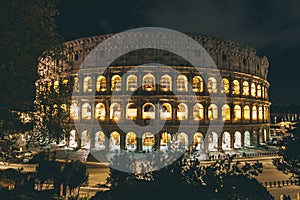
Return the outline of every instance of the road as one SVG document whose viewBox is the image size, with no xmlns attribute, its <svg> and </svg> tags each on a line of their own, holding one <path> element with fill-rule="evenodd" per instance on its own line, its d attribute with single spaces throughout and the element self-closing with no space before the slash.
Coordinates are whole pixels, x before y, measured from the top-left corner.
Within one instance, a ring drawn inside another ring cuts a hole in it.
<svg viewBox="0 0 300 200">
<path fill-rule="evenodd" d="M 285 174 L 282 172 L 277 170 L 275 166 L 272 163 L 272 158 L 260 158 L 259 160 L 263 165 L 263 169 L 261 174 L 256 179 L 263 184 L 266 182 L 270 182 L 286 180 L 290 179 L 290 174 Z M 87 170 L 89 174 L 89 180 L 88 187 L 94 188 L 99 186 L 105 184 L 106 179 L 109 175 L 109 169 L 107 164 L 94 163 L 88 162 L 87 165 Z M 280 194 L 289 194 L 293 199 L 297 199 L 297 192 L 300 193 L 300 186 L 285 186 L 283 187 L 279 187 L 267 188 L 271 193 L 271 194 L 275 196 L 275 199 L 279 199 Z M 29 172 L 35 171 L 35 165 L 31 164 L 14 164 L 4 165 L 0 162 L 0 169 L 15 168 L 22 168 L 26 171 L 31 171 Z M 246 161 L 249 162 L 255 162 L 255 159 Z"/>
</svg>

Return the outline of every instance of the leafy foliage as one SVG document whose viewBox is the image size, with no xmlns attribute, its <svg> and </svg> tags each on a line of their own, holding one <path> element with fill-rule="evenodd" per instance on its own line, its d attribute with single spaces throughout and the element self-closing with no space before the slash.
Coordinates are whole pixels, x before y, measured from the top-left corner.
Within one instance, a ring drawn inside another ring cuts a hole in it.
<svg viewBox="0 0 300 200">
<path fill-rule="evenodd" d="M 111 176 L 108 183 L 112 184 L 110 190 L 105 192 L 100 192 L 92 199 L 140 199 L 141 197 L 144 199 L 197 199 L 201 198 L 206 199 L 272 199 L 272 197 L 269 193 L 254 177 L 261 172 L 262 164 L 258 162 L 251 165 L 247 163 L 243 165 L 238 162 L 233 162 L 232 158 L 228 158 L 224 160 L 214 162 L 210 165 L 200 165 L 199 160 L 191 160 L 184 156 L 182 156 L 176 161 L 162 169 L 141 174 L 137 173 L 129 173 L 121 172 L 111 167 L 110 172 Z M 118 162 L 117 158 L 114 162 Z M 150 166 L 154 168 L 156 166 Z"/>
</svg>

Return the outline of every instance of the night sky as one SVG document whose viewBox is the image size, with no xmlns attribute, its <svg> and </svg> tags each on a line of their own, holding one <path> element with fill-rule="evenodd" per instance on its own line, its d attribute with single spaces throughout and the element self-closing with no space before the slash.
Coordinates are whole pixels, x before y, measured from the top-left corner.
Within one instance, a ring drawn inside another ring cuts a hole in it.
<svg viewBox="0 0 300 200">
<path fill-rule="evenodd" d="M 83 37 L 108 33 L 120 32 L 133 28 L 151 26 L 168 28 L 183 32 L 192 32 L 215 36 L 239 42 L 255 48 L 259 53 L 267 56 L 270 62 L 269 75 L 268 79 L 271 84 L 270 93 L 271 102 L 276 105 L 299 104 L 300 94 L 299 89 L 300 67 L 298 63 L 300 56 L 300 1 L 259 0 L 245 1 L 238 0 L 230 1 L 208 0 L 177 0 L 173 1 L 151 0 L 116 0 L 112 1 L 96 0 L 85 1 L 73 0 L 65 0 L 59 2 L 58 7 L 60 14 L 57 18 L 58 32 L 67 40 Z"/>
</svg>

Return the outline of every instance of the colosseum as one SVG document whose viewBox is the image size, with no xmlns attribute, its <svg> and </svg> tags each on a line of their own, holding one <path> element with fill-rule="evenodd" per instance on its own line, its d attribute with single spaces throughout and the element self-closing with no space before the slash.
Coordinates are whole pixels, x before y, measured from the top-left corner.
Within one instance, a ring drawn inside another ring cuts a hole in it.
<svg viewBox="0 0 300 200">
<path fill-rule="evenodd" d="M 132 51 L 115 59 L 103 73 L 98 73 L 93 66 L 84 63 L 85 59 L 96 46 L 115 34 L 108 34 L 72 40 L 65 43 L 67 50 L 67 60 L 41 61 L 38 67 L 39 79 L 36 83 L 37 103 L 43 86 L 51 85 L 57 89 L 64 84 L 70 84 L 73 88 L 73 98 L 64 106 L 73 121 L 70 125 L 73 129 L 66 140 L 66 145 L 75 148 L 84 148 L 96 151 L 112 151 L 121 150 L 145 152 L 159 150 L 167 150 L 171 148 L 192 149 L 204 153 L 229 151 L 258 146 L 269 140 L 270 123 L 269 116 L 270 104 L 268 90 L 270 85 L 267 79 L 269 62 L 267 58 L 257 55 L 257 50 L 235 42 L 198 34 L 187 34 L 204 48 L 218 67 L 221 79 L 216 78 L 213 73 L 207 73 L 204 78 L 187 60 L 171 52 L 151 48 Z M 149 130 L 142 132 L 136 128 L 125 130 L 119 126 L 130 121 L 143 128 L 151 125 L 151 121 L 164 121 L 160 130 L 156 132 Z M 208 132 L 208 127 L 211 122 L 222 122 L 223 126 L 222 131 L 216 132 Z M 210 94 L 225 95 L 226 100 L 222 105 L 210 99 Z M 196 93 L 196 103 L 190 104 L 190 92 Z M 103 58 L 109 56 L 109 52 L 100 52 L 99 56 Z M 142 65 L 146 63 L 162 63 L 164 66 L 150 64 Z M 178 73 L 171 73 L 170 68 L 175 69 Z M 75 122 L 82 122 L 81 125 L 75 126 Z M 207 145 L 203 142 L 207 138 Z M 81 73 L 77 74 L 80 67 Z M 183 127 L 178 128 L 181 123 Z"/>
</svg>

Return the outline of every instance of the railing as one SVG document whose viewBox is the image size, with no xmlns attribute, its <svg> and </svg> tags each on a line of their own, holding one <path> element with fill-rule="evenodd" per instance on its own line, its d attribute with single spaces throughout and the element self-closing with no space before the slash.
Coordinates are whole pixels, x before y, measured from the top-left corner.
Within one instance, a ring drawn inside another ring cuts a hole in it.
<svg viewBox="0 0 300 200">
<path fill-rule="evenodd" d="M 300 181 L 296 180 L 279 180 L 277 181 L 273 181 L 265 182 L 264 185 L 266 187 L 281 187 L 285 186 L 294 185 L 300 186 Z"/>
</svg>

